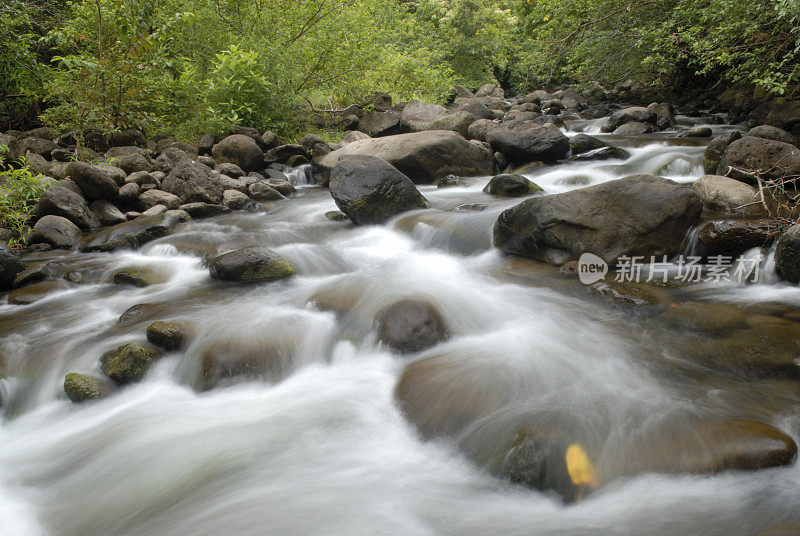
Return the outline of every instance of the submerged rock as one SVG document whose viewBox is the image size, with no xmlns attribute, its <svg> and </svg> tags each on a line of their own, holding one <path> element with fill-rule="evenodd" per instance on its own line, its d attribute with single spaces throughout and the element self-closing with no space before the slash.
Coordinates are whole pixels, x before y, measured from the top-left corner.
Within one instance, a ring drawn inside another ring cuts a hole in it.
<svg viewBox="0 0 800 536">
<path fill-rule="evenodd" d="M 199 390 L 208 390 L 237 380 L 258 379 L 272 381 L 279 379 L 285 374 L 285 363 L 278 345 L 271 341 L 254 338 L 239 338 L 216 341 L 200 352 L 200 378 L 196 385 Z"/>
<path fill-rule="evenodd" d="M 343 156 L 332 170 L 330 184 L 330 193 L 337 205 L 354 223 L 363 225 L 383 223 L 392 217 L 405 211 L 427 207 L 427 202 L 408 177 L 380 158 L 362 155 Z"/>
<path fill-rule="evenodd" d="M 260 246 L 251 246 L 238 249 L 219 255 L 215 255 L 208 260 L 211 278 L 234 282 L 269 282 L 289 277 L 296 274 L 295 267 L 285 259 L 270 249 Z"/>
<path fill-rule="evenodd" d="M 449 337 L 443 320 L 437 309 L 427 302 L 416 300 L 401 300 L 384 309 L 377 315 L 376 320 L 380 342 L 392 349 L 403 354 L 419 352 L 435 345 Z"/>
<path fill-rule="evenodd" d="M 129 285 L 141 288 L 156 284 L 164 283 L 164 278 L 153 269 L 146 267 L 133 267 L 131 268 L 125 268 L 118 270 L 113 274 L 112 279 L 113 283 L 120 285 Z"/>
<path fill-rule="evenodd" d="M 151 365 L 154 359 L 154 355 L 147 349 L 137 344 L 126 344 L 104 354 L 101 358 L 101 369 L 109 378 L 117 384 L 122 385 L 139 381 L 147 371 Z"/>
<path fill-rule="evenodd" d="M 56 280 L 47 280 L 27 285 L 16 289 L 11 292 L 8 297 L 8 303 L 16 305 L 26 305 L 34 303 L 44 298 L 53 293 L 69 289 L 70 285 L 66 281 Z"/>
</svg>

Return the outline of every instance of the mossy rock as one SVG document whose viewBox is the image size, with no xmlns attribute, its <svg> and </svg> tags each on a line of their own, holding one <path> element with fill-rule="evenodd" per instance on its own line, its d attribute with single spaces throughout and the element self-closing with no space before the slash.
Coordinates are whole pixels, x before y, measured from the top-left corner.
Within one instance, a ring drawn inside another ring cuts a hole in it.
<svg viewBox="0 0 800 536">
<path fill-rule="evenodd" d="M 113 283 L 119 285 L 128 285 L 141 288 L 156 284 L 164 283 L 163 278 L 150 269 L 141 267 L 139 268 L 125 268 L 117 271 L 113 274 L 112 279 Z"/>
<path fill-rule="evenodd" d="M 97 378 L 73 372 L 65 376 L 63 388 L 66 395 L 72 402 L 77 403 L 103 398 L 106 393 L 100 381 Z"/>
<path fill-rule="evenodd" d="M 267 282 L 289 277 L 296 274 L 296 269 L 291 263 L 273 251 L 261 246 L 252 246 L 234 250 L 223 254 L 215 256 L 209 259 L 209 267 L 211 278 L 235 282 Z"/>
<path fill-rule="evenodd" d="M 150 323 L 146 329 L 146 335 L 149 342 L 167 351 L 171 351 L 180 350 L 183 346 L 188 338 L 190 330 L 188 326 L 178 323 L 173 323 L 161 321 Z"/>
<path fill-rule="evenodd" d="M 127 344 L 105 353 L 101 358 L 101 369 L 109 378 L 117 384 L 122 385 L 139 381 L 147 371 L 151 365 L 155 357 L 151 351 L 137 344 Z"/>
</svg>

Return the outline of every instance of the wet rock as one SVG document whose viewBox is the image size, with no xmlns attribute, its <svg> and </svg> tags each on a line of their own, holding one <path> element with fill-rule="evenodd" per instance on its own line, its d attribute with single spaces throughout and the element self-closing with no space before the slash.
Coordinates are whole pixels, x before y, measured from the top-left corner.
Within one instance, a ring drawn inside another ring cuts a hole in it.
<svg viewBox="0 0 800 536">
<path fill-rule="evenodd" d="M 602 132 L 608 133 L 613 132 L 624 124 L 633 122 L 647 124 L 654 126 L 657 124 L 658 116 L 654 110 L 642 107 L 630 107 L 615 111 L 609 118 L 607 122 L 603 124 L 601 128 Z"/>
<path fill-rule="evenodd" d="M 293 265 L 276 253 L 264 247 L 258 246 L 252 246 L 233 250 L 223 254 L 213 256 L 208 260 L 211 277 L 217 279 L 234 282 L 269 282 L 295 275 L 296 271 Z"/>
<path fill-rule="evenodd" d="M 169 148 L 162 157 L 176 150 L 179 155 L 172 153 L 176 158 L 171 170 L 162 182 L 162 189 L 179 197 L 184 203 L 201 202 L 217 204 L 221 202 L 224 186 L 208 167 L 192 160 L 186 154 L 174 148 Z M 250 138 L 242 136 L 254 143 Z"/>
<path fill-rule="evenodd" d="M 190 203 L 179 206 L 179 208 L 189 214 L 193 218 L 200 218 L 211 217 L 226 213 L 230 211 L 228 207 L 221 204 L 195 203 Z"/>
<path fill-rule="evenodd" d="M 342 157 L 348 155 L 367 155 L 383 159 L 418 184 L 431 184 L 437 179 L 450 174 L 465 176 L 484 176 L 494 173 L 494 164 L 492 152 L 484 147 L 468 141 L 456 133 L 449 131 L 427 131 L 423 132 L 356 141 L 321 158 L 316 164 L 321 176 L 319 182 L 326 183 L 330 176 L 330 172 Z"/>
<path fill-rule="evenodd" d="M 544 191 L 541 187 L 521 175 L 511 174 L 502 174 L 492 178 L 483 190 L 487 194 L 505 197 L 516 197 L 529 195 L 537 193 L 543 193 Z"/>
<path fill-rule="evenodd" d="M 16 277 L 26 269 L 26 266 L 14 252 L 4 243 L 0 243 L 0 290 L 11 290 L 12 284 Z"/>
<path fill-rule="evenodd" d="M 102 398 L 107 394 L 106 390 L 99 379 L 89 376 L 73 372 L 66 375 L 63 386 L 64 392 L 71 401 L 75 403 L 79 403 Z"/>
<path fill-rule="evenodd" d="M 146 267 L 134 267 L 130 268 L 124 268 L 116 271 L 112 276 L 113 283 L 119 285 L 127 285 L 141 288 L 164 282 L 164 278 L 154 270 Z"/>
<path fill-rule="evenodd" d="M 142 379 L 144 375 L 150 367 L 155 357 L 151 351 L 137 344 L 126 344 L 114 350 L 104 353 L 100 360 L 101 366 L 101 370 L 113 381 L 119 385 L 123 385 L 136 382 Z"/>
<path fill-rule="evenodd" d="M 665 317 L 669 322 L 686 329 L 707 332 L 721 332 L 731 330 L 742 326 L 746 318 L 745 313 L 739 308 L 730 304 L 711 302 L 689 302 L 680 304 L 671 304 L 665 312 Z"/>
<path fill-rule="evenodd" d="M 182 349 L 190 335 L 190 329 L 186 324 L 158 321 L 147 326 L 146 331 L 147 340 L 154 345 L 167 351 L 174 351 Z"/>
<path fill-rule="evenodd" d="M 741 139 L 733 142 L 725 149 L 717 170 L 717 174 L 726 175 L 745 182 L 756 183 L 754 173 L 765 180 L 770 179 L 779 179 L 783 177 L 800 175 L 800 149 L 787 143 L 746 136 Z"/>
<path fill-rule="evenodd" d="M 617 135 L 636 136 L 654 132 L 657 130 L 654 125 L 647 123 L 633 121 L 625 123 L 614 130 L 613 134 Z"/>
<path fill-rule="evenodd" d="M 718 136 L 711 141 L 704 152 L 702 158 L 704 172 L 708 174 L 715 174 L 726 148 L 732 143 L 742 138 L 741 132 L 735 130 L 735 132 Z"/>
<path fill-rule="evenodd" d="M 195 386 L 200 390 L 208 390 L 238 380 L 252 379 L 267 380 L 276 380 L 283 376 L 285 372 L 284 360 L 278 347 L 273 341 L 253 338 L 223 339 L 213 343 L 200 352 L 200 377 Z"/>
<path fill-rule="evenodd" d="M 706 222 L 698 228 L 696 245 L 693 254 L 704 258 L 721 255 L 731 257 L 735 259 L 748 250 L 757 247 L 769 247 L 786 228 L 786 224 L 779 220 L 766 219 L 752 221 L 740 220 L 727 220 Z"/>
<path fill-rule="evenodd" d="M 778 239 L 775 256 L 776 269 L 778 274 L 782 279 L 795 284 L 800 283 L 800 225 L 793 225 Z"/>
<path fill-rule="evenodd" d="M 670 297 L 663 292 L 653 286 L 631 282 L 619 282 L 612 280 L 608 281 L 600 281 L 592 284 L 590 288 L 605 297 L 616 303 L 638 306 L 654 305 L 662 303 Z M 572 268 L 571 263 L 568 263 L 560 268 L 560 273 L 565 273 Z M 577 273 L 577 262 L 575 261 L 574 271 L 569 273 Z"/>
<path fill-rule="evenodd" d="M 559 265 L 578 258 L 582 253 L 591 252 L 614 266 L 621 255 L 657 256 L 674 254 L 680 247 L 687 230 L 696 223 L 702 210 L 702 202 L 689 186 L 651 175 L 635 175 L 560 194 L 534 197 L 501 213 L 494 226 L 494 243 L 501 251 Z"/>
<path fill-rule="evenodd" d="M 164 312 L 164 307 L 162 304 L 152 303 L 142 303 L 131 307 L 122 313 L 117 322 L 122 325 L 131 325 L 148 320 L 160 315 Z"/>
<path fill-rule="evenodd" d="M 466 186 L 467 184 L 462 178 L 455 175 L 447 175 L 447 176 L 436 180 L 434 184 L 439 188 L 444 188 L 458 186 Z"/>
<path fill-rule="evenodd" d="M 376 317 L 376 322 L 378 327 L 379 341 L 393 350 L 403 354 L 415 353 L 431 347 L 448 338 L 447 329 L 439 312 L 429 303 L 417 300 L 401 300 L 382 310 Z"/>
<path fill-rule="evenodd" d="M 116 200 L 119 188 L 111 173 L 103 170 L 99 167 L 82 162 L 70 162 L 67 167 L 67 172 L 71 180 L 78 185 L 86 198 L 90 200 L 106 200 L 111 201 Z"/>
<path fill-rule="evenodd" d="M 553 163 L 567 156 L 570 149 L 569 140 L 559 129 L 537 125 L 531 122 L 521 121 L 502 124 L 496 128 L 491 129 L 487 134 L 486 139 L 494 149 L 499 151 L 512 163 L 521 164 L 533 161 L 539 161 L 547 163 Z"/>
<path fill-rule="evenodd" d="M 574 136 L 569 139 L 570 148 L 573 155 L 585 155 L 590 156 L 594 159 L 599 159 L 616 158 L 623 159 L 627 158 L 631 155 L 623 149 L 611 146 L 594 137 L 582 133 Z"/>
<path fill-rule="evenodd" d="M 462 204 L 457 206 L 452 209 L 453 212 L 478 212 L 482 211 L 486 209 L 486 205 L 481 204 L 477 203 L 468 203 Z"/>
<path fill-rule="evenodd" d="M 701 137 L 708 137 L 712 136 L 713 132 L 711 128 L 709 127 L 698 126 L 679 133 L 676 137 L 680 138 Z"/>
<path fill-rule="evenodd" d="M 113 225 L 127 221 L 127 219 L 123 213 L 114 205 L 108 201 L 102 200 L 98 200 L 90 203 L 90 208 L 95 215 L 102 224 L 108 226 Z"/>
<path fill-rule="evenodd" d="M 241 134 L 235 134 L 225 138 L 213 147 L 212 152 L 214 159 L 219 163 L 225 162 L 235 164 L 245 171 L 257 171 L 264 168 L 264 153 L 255 141 L 251 137 Z"/>
<path fill-rule="evenodd" d="M 435 104 L 426 103 L 415 100 L 411 100 L 405 106 L 402 113 L 402 127 L 412 132 L 418 132 L 431 129 L 432 124 L 437 120 L 447 115 L 448 111 L 445 107 Z"/>
<path fill-rule="evenodd" d="M 51 215 L 46 215 L 39 219 L 34 226 L 30 239 L 31 244 L 42 243 L 47 244 L 59 249 L 71 249 L 73 245 L 77 242 L 82 235 L 82 231 L 73 223 L 69 220 L 63 217 Z"/>
<path fill-rule="evenodd" d="M 350 221 L 347 215 L 340 211 L 329 211 L 324 214 L 326 218 L 332 221 Z"/>
<path fill-rule="evenodd" d="M 788 143 L 796 147 L 800 147 L 800 139 L 785 131 L 776 127 L 768 125 L 763 125 L 752 128 L 748 131 L 747 136 Z"/>
<path fill-rule="evenodd" d="M 764 211 L 762 206 L 757 203 L 758 193 L 754 187 L 731 178 L 715 175 L 706 175 L 698 179 L 693 183 L 692 188 L 701 198 L 705 207 L 724 210 L 730 212 L 736 212 L 750 214 L 756 214 Z"/>
<path fill-rule="evenodd" d="M 273 170 L 267 170 L 268 177 L 266 180 L 267 184 L 277 191 L 282 195 L 287 197 L 296 193 L 296 188 L 291 183 L 286 175 L 281 172 Z"/>
<path fill-rule="evenodd" d="M 176 224 L 176 217 L 166 214 L 150 216 L 142 216 L 134 220 L 119 224 L 89 233 L 80 242 L 79 247 L 80 251 L 94 252 L 105 251 L 110 251 L 121 248 L 137 248 L 150 241 L 172 233 Z"/>
<path fill-rule="evenodd" d="M 42 217 L 46 215 L 52 215 L 64 217 L 82 229 L 93 229 L 101 226 L 100 222 L 89 208 L 84 198 L 70 190 L 61 186 L 57 186 L 47 190 L 42 193 L 40 200 L 35 209 L 35 213 L 37 217 Z"/>
<path fill-rule="evenodd" d="M 656 125 L 661 129 L 665 129 L 677 124 L 675 119 L 673 106 L 668 103 L 652 103 L 646 107 L 656 113 L 657 117 Z"/>
<path fill-rule="evenodd" d="M 69 289 L 70 285 L 66 281 L 52 280 L 48 280 L 35 283 L 13 290 L 9 295 L 8 302 L 15 305 L 25 305 L 34 303 L 54 293 Z"/>
<path fill-rule="evenodd" d="M 427 202 L 408 177 L 380 158 L 362 155 L 352 155 L 341 158 L 331 172 L 330 193 L 339 208 L 356 224 L 379 224 L 402 212 L 427 207 Z"/>
</svg>

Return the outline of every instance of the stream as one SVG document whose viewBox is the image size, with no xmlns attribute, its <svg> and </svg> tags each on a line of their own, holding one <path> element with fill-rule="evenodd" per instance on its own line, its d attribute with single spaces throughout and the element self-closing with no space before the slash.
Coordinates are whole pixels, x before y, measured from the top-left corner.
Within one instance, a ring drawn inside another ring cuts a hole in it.
<svg viewBox="0 0 800 536">
<path fill-rule="evenodd" d="M 299 193 L 260 212 L 237 212 L 181 224 L 178 231 L 133 251 L 35 253 L 28 262 L 57 261 L 86 280 L 28 305 L 0 305 L 0 356 L 8 375 L 0 381 L 0 534 L 7 536 L 402 535 L 664 535 L 742 536 L 800 534 L 800 468 L 798 464 L 752 472 L 727 471 L 713 476 L 631 470 L 635 461 L 669 455 L 670 441 L 645 441 L 641 438 L 680 437 L 691 423 L 730 418 L 759 420 L 800 440 L 800 288 L 775 281 L 769 251 L 761 267 L 764 277 L 754 284 L 729 282 L 647 286 L 647 306 L 624 304 L 545 265 L 502 255 L 492 247 L 492 226 L 500 212 L 522 201 L 483 194 L 488 177 L 467 179 L 467 186 L 419 188 L 431 207 L 400 215 L 384 225 L 360 227 L 324 217 L 337 207 L 326 189 L 310 185 L 303 169 L 291 174 Z M 607 483 L 577 503 L 566 504 L 552 495 L 506 482 L 490 472 L 519 423 L 533 420 L 553 426 L 588 447 Z M 667 132 L 630 138 L 597 134 L 604 119 L 567 121 L 567 136 L 584 131 L 631 152 L 629 160 L 567 162 L 534 170 L 526 176 L 553 194 L 638 173 L 656 174 L 684 183 L 702 176 L 701 156 L 708 139 L 679 139 Z M 145 327 L 155 319 L 189 322 L 195 333 L 184 350 L 164 354 L 143 380 L 95 403 L 73 405 L 63 394 L 64 375 L 73 371 L 100 376 L 98 358 L 105 351 L 130 342 L 145 343 Z M 462 397 L 481 407 L 482 417 L 457 425 L 447 437 L 426 438 L 404 414 L 395 398 L 395 389 L 407 364 L 426 358 L 438 358 L 445 388 L 418 395 L 422 404 Z M 400 357 L 378 344 L 373 320 L 381 309 L 404 297 L 422 299 L 436 306 L 449 329 L 450 339 L 417 355 Z M 238 242 L 268 246 L 294 264 L 299 276 L 266 285 L 233 285 L 210 279 L 202 253 L 214 244 Z M 273 367 L 259 379 L 201 390 L 200 356 L 215 344 L 244 345 L 272 354 Z M 723 332 L 692 328 L 669 311 L 671 303 L 701 303 L 702 317 L 736 324 Z M 147 267 L 160 282 L 143 289 L 108 283 L 111 273 L 125 267 Z M 157 304 L 157 316 L 118 323 L 121 313 L 141 303 Z M 680 116 L 680 129 L 698 126 L 701 120 Z M 736 127 L 713 124 L 714 136 Z"/>
</svg>

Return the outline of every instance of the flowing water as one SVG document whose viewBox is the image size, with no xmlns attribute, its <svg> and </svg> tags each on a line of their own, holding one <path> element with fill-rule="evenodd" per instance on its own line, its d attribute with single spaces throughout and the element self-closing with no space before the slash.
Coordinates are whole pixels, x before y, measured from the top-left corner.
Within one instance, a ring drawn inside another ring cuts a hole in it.
<svg viewBox="0 0 800 536">
<path fill-rule="evenodd" d="M 358 227 L 323 216 L 336 207 L 326 189 L 301 186 L 296 197 L 271 204 L 266 212 L 231 214 L 185 224 L 179 231 L 135 251 L 67 255 L 55 259 L 84 274 L 87 281 L 26 306 L 0 305 L 0 354 L 8 376 L 0 382 L 4 414 L 0 427 L 0 533 L 6 536 L 370 535 L 743 535 L 800 533 L 800 470 L 797 465 L 754 472 L 727 472 L 712 476 L 630 471 L 630 460 L 659 455 L 652 444 L 640 453 L 636 439 L 682 430 L 686 423 L 725 418 L 751 418 L 776 426 L 796 439 L 800 436 L 800 384 L 795 374 L 774 374 L 759 367 L 742 376 L 739 349 L 756 347 L 784 372 L 792 368 L 800 338 L 800 290 L 766 277 L 759 284 L 709 283 L 651 288 L 659 303 L 645 307 L 622 305 L 548 267 L 500 255 L 491 245 L 491 228 L 499 212 L 521 200 L 493 198 L 481 192 L 489 178 L 476 178 L 463 188 L 420 187 L 432 208 L 405 214 L 382 226 Z M 533 420 L 559 427 L 591 449 L 608 483 L 577 504 L 565 504 L 553 495 L 507 483 L 491 474 L 492 461 L 520 423 Z M 159 304 L 158 318 L 192 323 L 195 334 L 185 349 L 163 355 L 142 381 L 94 404 L 72 405 L 62 394 L 63 375 L 72 371 L 99 375 L 98 358 L 106 350 L 130 342 L 143 342 L 148 319 L 118 324 L 120 313 L 141 302 Z M 604 138 L 631 151 L 630 160 L 568 163 L 535 171 L 530 177 L 551 193 L 639 173 L 656 173 L 683 182 L 701 176 L 702 140 L 676 140 L 666 133 L 634 139 Z M 434 404 L 455 396 L 479 401 L 488 410 L 447 437 L 425 439 L 404 416 L 393 396 L 398 379 L 409 362 L 427 357 L 446 364 L 444 388 L 426 395 Z M 393 355 L 376 342 L 373 318 L 385 306 L 405 297 L 425 299 L 439 308 L 452 338 L 412 358 Z M 201 254 L 213 244 L 261 243 L 291 260 L 301 275 L 283 282 L 257 286 L 229 285 L 210 279 Z M 218 342 L 256 346 L 272 353 L 276 367 L 265 378 L 199 391 L 199 355 Z M 740 328 L 723 335 L 695 331 L 665 319 L 670 304 L 684 301 L 735 307 L 745 314 Z M 120 287 L 105 282 L 117 268 L 149 267 L 161 282 L 146 288 Z M 567 134 L 597 131 L 598 121 L 572 121 Z M 297 185 L 308 185 L 305 169 L 292 174 Z M 484 204 L 483 211 L 452 210 L 465 204 Z"/>
</svg>

